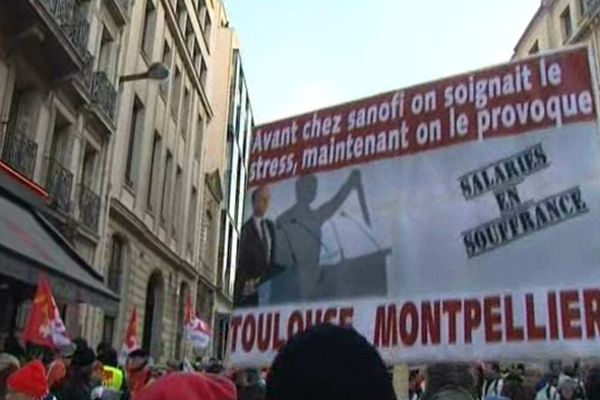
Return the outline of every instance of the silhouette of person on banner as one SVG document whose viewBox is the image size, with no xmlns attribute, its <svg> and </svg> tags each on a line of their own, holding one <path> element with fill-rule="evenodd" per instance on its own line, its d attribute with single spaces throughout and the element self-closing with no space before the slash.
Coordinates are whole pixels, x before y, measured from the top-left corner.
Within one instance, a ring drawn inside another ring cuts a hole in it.
<svg viewBox="0 0 600 400">
<path fill-rule="evenodd" d="M 310 207 L 316 197 L 318 188 L 318 179 L 313 175 L 308 175 L 298 178 L 295 183 L 296 203 L 290 208 L 278 216 L 276 226 L 285 231 L 298 269 L 301 298 L 306 300 L 315 298 L 316 292 L 321 275 L 320 260 L 320 253 L 323 246 L 322 239 L 322 226 L 337 212 L 353 190 L 359 190 L 361 186 L 360 172 L 354 169 L 334 196 L 328 201 L 316 208 Z"/>
</svg>

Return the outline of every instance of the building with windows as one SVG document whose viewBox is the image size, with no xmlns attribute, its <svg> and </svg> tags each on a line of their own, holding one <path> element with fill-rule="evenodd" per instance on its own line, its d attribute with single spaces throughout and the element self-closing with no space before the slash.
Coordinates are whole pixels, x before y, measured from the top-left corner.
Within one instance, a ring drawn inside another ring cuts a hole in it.
<svg viewBox="0 0 600 400">
<path fill-rule="evenodd" d="M 0 3 L 0 176 L 0 190 L 17 202 L 3 205 L 2 211 L 14 210 L 2 220 L 9 226 L 0 228 L 4 233 L 3 253 L 0 282 L 0 296 L 10 299 L 0 306 L 0 315 L 6 319 L 0 325 L 0 335 L 20 330 L 23 326 L 37 280 L 43 272 L 55 286 L 57 301 L 71 335 L 91 335 L 94 331 L 98 305 L 107 310 L 106 304 L 85 300 L 95 281 L 102 285 L 109 182 L 107 172 L 110 167 L 110 145 L 116 133 L 118 65 L 121 61 L 120 43 L 129 20 L 128 2 L 124 0 L 32 0 Z M 33 203 L 25 199 L 35 193 Z M 25 193 L 24 197 L 12 195 L 18 192 Z"/>
<path fill-rule="evenodd" d="M 206 158 L 207 182 L 205 192 L 219 194 L 211 198 L 205 193 L 204 200 L 211 199 L 204 207 L 206 211 L 210 210 L 214 229 L 207 230 L 213 235 L 207 240 L 211 252 L 217 247 L 218 252 L 210 253 L 211 261 L 216 259 L 217 267 L 217 277 L 214 304 L 214 329 L 215 337 L 213 353 L 222 358 L 225 353 L 229 316 L 233 301 L 233 287 L 237 262 L 237 252 L 243 217 L 251 134 L 254 123 L 250 100 L 243 69 L 239 42 L 235 32 L 230 26 L 225 8 L 221 5 L 217 15 L 218 27 L 215 33 L 218 50 L 213 58 L 214 72 L 211 99 L 215 111 L 207 139 L 207 148 L 211 149 Z M 212 181 L 218 183 L 218 190 L 212 190 L 211 185 Z M 221 206 L 217 210 L 213 201 L 221 201 Z"/>
<path fill-rule="evenodd" d="M 597 23 L 600 19 L 600 1 L 594 0 L 543 0 L 516 45 L 514 51 L 513 58 L 521 58 L 529 55 L 578 43 L 589 43 L 594 50 L 598 56 L 598 43 L 600 30 Z"/>
<path fill-rule="evenodd" d="M 122 342 L 127 322 L 135 307 L 139 317 L 138 333 L 143 347 L 156 359 L 180 358 L 189 351 L 183 340 L 184 306 L 187 297 L 195 298 L 199 294 L 202 301 L 196 308 L 208 322 L 212 322 L 211 298 L 214 282 L 215 266 L 206 261 L 202 251 L 205 233 L 201 228 L 204 215 L 200 211 L 205 201 L 204 143 L 207 126 L 215 114 L 208 95 L 211 60 L 216 49 L 213 22 L 219 1 L 201 0 L 141 0 L 133 2 L 129 25 L 122 43 L 121 75 L 145 72 L 155 62 L 163 62 L 170 70 L 169 78 L 162 82 L 146 80 L 122 83 L 119 88 L 119 113 L 116 124 L 117 128 L 109 174 L 110 190 L 109 219 L 106 233 L 107 241 L 103 250 L 107 261 L 107 281 L 110 288 L 121 296 L 120 311 L 114 314 L 104 313 L 101 325 L 102 339 L 117 345 Z"/>
</svg>

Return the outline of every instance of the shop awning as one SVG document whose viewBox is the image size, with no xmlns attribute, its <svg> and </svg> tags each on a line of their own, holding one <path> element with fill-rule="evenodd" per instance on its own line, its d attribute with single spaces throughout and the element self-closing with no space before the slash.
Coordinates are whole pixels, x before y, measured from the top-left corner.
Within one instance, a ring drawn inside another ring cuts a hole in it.
<svg viewBox="0 0 600 400">
<path fill-rule="evenodd" d="M 32 285 L 37 285 L 41 273 L 45 274 L 51 284 L 54 293 L 57 298 L 67 302 L 81 302 L 97 306 L 110 313 L 117 313 L 119 297 L 104 285 L 102 275 L 96 271 L 83 259 L 76 252 L 60 234 L 42 215 L 39 211 L 7 193 L 0 192 L 0 274 L 5 275 Z"/>
</svg>

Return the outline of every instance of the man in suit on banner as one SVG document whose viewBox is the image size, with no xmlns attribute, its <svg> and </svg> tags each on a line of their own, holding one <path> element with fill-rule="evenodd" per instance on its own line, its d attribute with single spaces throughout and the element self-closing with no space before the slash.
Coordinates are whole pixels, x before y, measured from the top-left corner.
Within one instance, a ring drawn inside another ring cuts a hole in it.
<svg viewBox="0 0 600 400">
<path fill-rule="evenodd" d="M 244 224 L 241 232 L 238 265 L 236 275 L 234 295 L 234 302 L 236 306 L 241 307 L 258 306 L 258 286 L 269 278 L 273 269 L 276 244 L 276 234 L 274 222 L 265 217 L 270 204 L 270 189 L 266 186 L 260 186 L 252 192 L 251 197 L 253 214 Z"/>
</svg>

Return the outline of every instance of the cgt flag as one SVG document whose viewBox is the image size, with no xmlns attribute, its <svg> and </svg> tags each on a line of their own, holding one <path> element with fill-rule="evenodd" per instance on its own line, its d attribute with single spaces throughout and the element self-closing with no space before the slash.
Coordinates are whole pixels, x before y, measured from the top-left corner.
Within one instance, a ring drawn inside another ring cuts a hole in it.
<svg viewBox="0 0 600 400">
<path fill-rule="evenodd" d="M 28 318 L 23 337 L 24 341 L 51 348 L 67 345 L 71 343 L 65 326 L 62 320 L 48 281 L 44 277 L 40 277 L 38 286 Z"/>
<path fill-rule="evenodd" d="M 209 346 L 211 335 L 211 330 L 209 324 L 204 321 L 194 314 L 190 296 L 186 296 L 185 314 L 184 335 L 185 339 L 191 342 L 193 347 L 197 349 L 204 349 Z"/>
<path fill-rule="evenodd" d="M 125 365 L 128 355 L 135 350 L 139 349 L 141 347 L 137 338 L 137 310 L 134 306 L 133 312 L 130 319 L 126 333 L 123 345 L 119 357 L 119 365 Z"/>
</svg>

